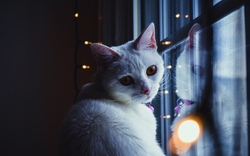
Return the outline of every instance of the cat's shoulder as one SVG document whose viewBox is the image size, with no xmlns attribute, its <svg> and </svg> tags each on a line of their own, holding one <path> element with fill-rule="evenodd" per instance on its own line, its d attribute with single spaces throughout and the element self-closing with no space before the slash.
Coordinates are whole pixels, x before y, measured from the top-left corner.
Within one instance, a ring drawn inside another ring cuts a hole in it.
<svg viewBox="0 0 250 156">
<path fill-rule="evenodd" d="M 85 123 L 87 124 L 94 121 L 99 123 L 97 124 L 109 123 L 113 122 L 114 123 L 121 123 L 131 125 L 129 124 L 134 123 L 143 122 L 145 118 L 146 119 L 149 125 L 149 123 L 155 124 L 155 121 L 154 116 L 151 110 L 144 105 L 142 104 L 126 105 L 119 103 L 118 102 L 106 99 L 84 99 L 74 105 L 69 112 L 68 116 L 70 120 L 71 119 L 73 118 L 76 120 L 74 121 L 79 120 L 79 122 Z"/>
<path fill-rule="evenodd" d="M 90 115 L 101 114 L 107 114 L 107 115 L 122 111 L 115 105 L 117 105 L 114 101 L 106 99 L 82 99 L 73 106 L 71 111 L 77 111 L 77 113 L 79 113 L 85 116 L 88 114 Z"/>
<path fill-rule="evenodd" d="M 86 132 L 81 132 L 84 133 L 84 134 L 88 132 L 93 130 L 94 131 L 102 133 L 105 128 L 103 127 L 112 127 L 112 125 L 111 121 L 117 121 L 117 122 L 121 120 L 121 118 L 125 118 L 125 114 L 119 109 L 110 104 L 110 101 L 106 100 L 99 100 L 97 99 L 93 100 L 89 99 L 85 99 L 73 105 L 69 111 L 64 121 L 64 125 L 66 129 L 71 129 L 73 128 L 75 130 L 86 129 Z"/>
</svg>

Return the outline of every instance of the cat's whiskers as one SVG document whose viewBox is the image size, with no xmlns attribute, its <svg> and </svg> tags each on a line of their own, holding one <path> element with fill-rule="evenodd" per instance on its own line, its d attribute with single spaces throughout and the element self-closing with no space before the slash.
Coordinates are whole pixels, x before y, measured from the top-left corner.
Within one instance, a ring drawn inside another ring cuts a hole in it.
<svg viewBox="0 0 250 156">
<path fill-rule="evenodd" d="M 161 87 L 167 88 L 171 86 L 175 86 L 176 82 L 175 84 L 176 81 L 175 80 L 176 77 L 175 66 L 171 66 L 173 67 L 170 69 L 165 69 L 165 70 L 162 80 L 160 84 Z"/>
</svg>

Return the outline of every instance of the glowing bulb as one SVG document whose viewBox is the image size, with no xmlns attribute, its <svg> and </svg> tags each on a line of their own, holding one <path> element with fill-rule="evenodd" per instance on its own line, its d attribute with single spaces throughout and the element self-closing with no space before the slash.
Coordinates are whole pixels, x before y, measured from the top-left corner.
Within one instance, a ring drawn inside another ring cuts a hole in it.
<svg viewBox="0 0 250 156">
<path fill-rule="evenodd" d="M 169 115 L 164 115 L 166 116 L 161 116 L 161 118 L 171 118 L 171 116 Z"/>
<path fill-rule="evenodd" d="M 178 68 L 181 68 L 181 65 L 178 65 Z"/>
<path fill-rule="evenodd" d="M 161 43 L 164 45 L 170 45 L 172 43 L 170 41 L 166 41 Z"/>
<path fill-rule="evenodd" d="M 89 41 L 85 41 L 84 44 L 87 45 L 91 44 L 93 43 Z"/>
<path fill-rule="evenodd" d="M 184 121 L 180 124 L 180 125 L 178 129 L 178 135 L 181 141 L 188 143 L 195 141 L 198 137 L 200 133 L 200 129 L 198 123 L 193 120 L 186 120 Z"/>
<path fill-rule="evenodd" d="M 179 90 L 176 90 L 176 94 L 178 91 Z"/>
<path fill-rule="evenodd" d="M 78 12 L 77 14 L 76 12 L 74 16 L 77 18 L 79 16 Z"/>
<path fill-rule="evenodd" d="M 189 116 L 182 119 L 178 122 L 177 121 L 177 125 L 173 127 L 173 135 L 169 141 L 169 147 L 172 152 L 177 154 L 178 151 L 178 155 L 186 153 L 189 150 L 193 143 L 195 143 L 199 138 L 202 134 L 203 127 L 200 118 L 197 116 Z M 178 116 L 180 115 L 179 113 Z"/>
<path fill-rule="evenodd" d="M 189 16 L 190 15 L 185 15 L 185 18 L 188 18 Z"/>
<path fill-rule="evenodd" d="M 164 116 L 167 118 L 171 118 L 171 116 L 169 115 Z"/>
<path fill-rule="evenodd" d="M 91 67 L 87 65 L 82 65 L 82 69 L 89 69 Z"/>
<path fill-rule="evenodd" d="M 179 12 L 178 14 L 175 15 L 176 18 L 179 18 L 180 16 Z"/>
<path fill-rule="evenodd" d="M 164 90 L 164 94 L 168 94 L 169 93 L 168 90 Z"/>
<path fill-rule="evenodd" d="M 166 66 L 166 68 L 171 69 L 172 67 L 173 66 L 170 65 Z"/>
</svg>

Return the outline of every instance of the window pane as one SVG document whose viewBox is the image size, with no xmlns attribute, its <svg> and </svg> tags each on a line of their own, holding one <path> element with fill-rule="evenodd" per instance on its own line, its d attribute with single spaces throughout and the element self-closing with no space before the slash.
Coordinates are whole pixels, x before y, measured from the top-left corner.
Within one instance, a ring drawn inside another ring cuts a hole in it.
<svg viewBox="0 0 250 156">
<path fill-rule="evenodd" d="M 160 36 L 160 41 L 177 31 L 184 26 L 194 19 L 196 18 L 202 13 L 203 9 L 204 1 L 202 0 L 159 0 L 159 5 L 160 27 L 161 31 Z"/>
<path fill-rule="evenodd" d="M 202 4 L 201 6 L 202 2 L 201 0 L 193 0 L 192 2 L 193 6 L 192 7 L 193 11 L 192 9 L 193 14 L 193 18 L 191 19 L 194 19 L 198 17 L 202 12 Z"/>
<path fill-rule="evenodd" d="M 160 91 L 161 95 L 161 111 L 159 117 L 161 124 L 161 132 L 160 134 L 162 147 L 165 149 L 167 154 L 171 155 L 170 147 L 171 141 L 169 142 L 174 125 L 171 130 L 172 120 L 177 123 L 178 119 L 184 118 L 192 114 L 201 119 L 202 135 L 197 142 L 188 146 L 181 146 L 186 148 L 186 155 L 248 155 L 247 112 L 247 103 L 246 64 L 246 46 L 244 14 L 244 6 L 224 17 L 212 25 L 205 28 L 199 27 L 193 27 L 190 32 L 190 36 L 169 49 L 165 50 L 162 54 L 165 64 L 166 69 L 165 76 L 165 81 Z M 185 101 L 179 112 L 175 112 L 176 105 L 180 100 Z M 176 29 L 182 26 L 185 22 L 174 24 Z M 179 146 L 175 144 L 178 151 Z M 177 5 L 174 10 L 178 10 Z M 184 110 L 189 108 L 189 112 Z M 186 11 L 191 12 L 188 9 Z"/>
<path fill-rule="evenodd" d="M 223 147 L 228 147 L 221 150 L 226 155 L 247 155 L 248 140 L 247 129 L 247 98 L 246 94 L 247 89 L 246 78 L 246 42 L 245 33 L 244 10 L 244 6 L 240 9 L 232 13 L 214 24 L 213 25 L 214 34 L 213 47 L 213 102 L 213 114 L 215 119 L 215 124 L 218 129 L 217 131 L 220 137 L 225 139 L 222 141 Z"/>
<path fill-rule="evenodd" d="M 188 23 L 189 23 L 190 19 L 189 21 L 190 15 L 190 3 L 189 1 L 191 0 L 184 0 L 186 1 L 180 0 L 175 0 L 174 3 L 175 3 L 174 6 L 173 14 L 174 18 L 175 28 L 177 30 L 182 27 Z"/>
<path fill-rule="evenodd" d="M 213 5 L 215 5 L 219 2 L 223 0 L 213 0 Z"/>
</svg>

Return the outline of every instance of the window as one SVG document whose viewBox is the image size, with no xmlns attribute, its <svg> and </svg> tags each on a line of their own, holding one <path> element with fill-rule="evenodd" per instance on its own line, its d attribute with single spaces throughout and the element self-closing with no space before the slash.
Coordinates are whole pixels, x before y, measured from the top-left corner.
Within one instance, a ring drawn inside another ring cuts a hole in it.
<svg viewBox="0 0 250 156">
<path fill-rule="evenodd" d="M 160 89 L 161 98 L 154 100 L 155 114 L 158 125 L 157 136 L 162 148 L 164 149 L 167 155 L 174 155 L 169 146 L 169 141 L 172 135 L 171 125 L 178 115 L 174 110 L 177 104 L 181 100 L 188 100 L 198 106 L 196 110 L 199 118 L 201 116 L 204 128 L 204 135 L 210 135 L 210 138 L 206 137 L 202 137 L 187 150 L 195 155 L 199 155 L 206 151 L 205 146 L 210 145 L 216 147 L 214 154 L 221 155 L 242 155 L 243 153 L 248 156 L 249 138 L 249 130 L 247 122 L 249 119 L 249 80 L 250 75 L 249 56 L 250 39 L 249 30 L 250 26 L 249 17 L 249 2 L 229 0 L 211 0 L 207 1 L 203 0 L 165 0 L 151 1 L 133 0 L 134 12 L 134 17 L 141 20 L 134 20 L 134 35 L 137 36 L 135 32 L 139 32 L 146 27 L 149 23 L 154 22 L 156 27 L 156 39 L 159 41 L 158 48 L 163 57 L 166 69 L 164 78 L 165 82 Z M 193 54 L 184 54 L 185 49 L 189 43 L 188 34 L 196 22 L 200 25 L 200 29 L 196 32 L 194 44 Z M 206 76 L 203 75 L 203 69 L 208 71 Z M 188 70 L 192 71 L 195 76 L 191 75 Z M 185 84 L 192 84 L 186 87 Z M 186 65 L 185 61 L 190 61 Z M 199 90 L 202 85 L 203 89 Z M 183 61 L 180 57 L 184 57 Z M 184 65 L 188 66 L 184 69 Z"/>
</svg>

